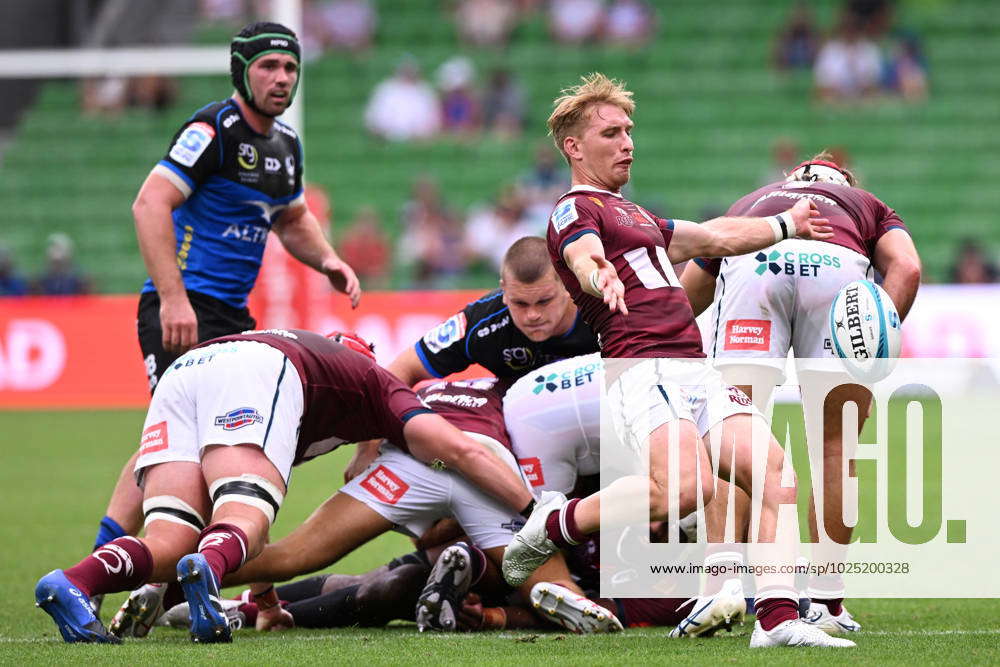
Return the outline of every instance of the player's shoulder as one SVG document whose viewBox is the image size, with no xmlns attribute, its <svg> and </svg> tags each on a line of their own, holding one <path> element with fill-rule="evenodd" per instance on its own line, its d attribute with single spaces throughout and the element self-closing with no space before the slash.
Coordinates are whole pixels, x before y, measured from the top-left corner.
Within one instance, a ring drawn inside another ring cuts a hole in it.
<svg viewBox="0 0 1000 667">
<path fill-rule="evenodd" d="M 297 144 L 299 141 L 299 137 L 296 131 L 290 126 L 276 119 L 274 125 L 274 129 L 276 133 L 287 138 L 290 142 Z"/>
<path fill-rule="evenodd" d="M 583 216 L 593 218 L 600 218 L 601 212 L 607 208 L 612 200 L 621 200 L 613 194 L 598 190 L 582 190 L 574 188 L 561 196 L 557 201 L 550 216 L 550 223 L 553 230 L 558 234 Z"/>
<path fill-rule="evenodd" d="M 241 122 L 242 118 L 234 101 L 230 98 L 225 100 L 215 101 L 205 105 L 197 110 L 186 120 L 184 124 L 199 123 L 204 123 L 209 125 L 214 129 L 219 131 L 231 129 L 235 123 Z"/>
<path fill-rule="evenodd" d="M 474 327 L 476 323 L 484 318 L 489 318 L 507 311 L 507 307 L 503 300 L 503 289 L 497 289 L 488 293 L 482 297 L 467 304 L 463 311 L 466 315 L 470 324 Z"/>
</svg>

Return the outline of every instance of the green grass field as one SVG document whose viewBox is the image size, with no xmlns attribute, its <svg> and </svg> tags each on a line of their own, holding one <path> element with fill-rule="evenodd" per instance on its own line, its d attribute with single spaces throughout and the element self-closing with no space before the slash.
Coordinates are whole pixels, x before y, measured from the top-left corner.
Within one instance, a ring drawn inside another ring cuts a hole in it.
<svg viewBox="0 0 1000 667">
<path fill-rule="evenodd" d="M 91 662 L 95 663 L 174 664 L 191 662 L 413 664 L 459 663 L 546 664 L 637 664 L 672 661 L 699 664 L 717 662 L 790 663 L 800 661 L 843 663 L 846 654 L 818 649 L 755 651 L 748 650 L 749 623 L 730 635 L 704 640 L 667 640 L 665 629 L 631 630 L 622 635 L 579 637 L 557 633 L 510 632 L 473 635 L 418 635 L 413 624 L 398 624 L 385 629 L 303 630 L 265 636 L 240 630 L 231 646 L 191 646 L 184 631 L 159 628 L 148 640 L 129 642 L 122 646 L 63 645 L 49 617 L 34 607 L 32 591 L 37 578 L 49 570 L 74 564 L 89 548 L 117 471 L 138 440 L 143 415 L 138 412 L 0 412 L 3 465 L 0 469 L 4 508 L 0 539 L 4 551 L 0 573 L 0 664 Z M 853 600 L 850 608 L 865 629 L 849 658 L 873 663 L 1000 664 L 1000 600 Z M 297 468 L 292 489 L 273 532 L 276 538 L 286 533 L 339 486 L 347 449 Z M 335 572 L 361 573 L 403 552 L 409 544 L 401 536 L 389 535 L 352 554 L 334 567 Z M 110 596 L 105 604 L 105 619 L 115 610 L 122 596 Z"/>
</svg>

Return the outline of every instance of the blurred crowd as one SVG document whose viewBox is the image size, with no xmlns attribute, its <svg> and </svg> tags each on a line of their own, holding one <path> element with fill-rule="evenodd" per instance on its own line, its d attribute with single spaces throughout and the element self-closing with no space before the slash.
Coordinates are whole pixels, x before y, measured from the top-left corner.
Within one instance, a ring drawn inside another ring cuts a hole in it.
<svg viewBox="0 0 1000 667">
<path fill-rule="evenodd" d="M 0 296 L 16 296 L 37 295 L 60 296 L 88 294 L 92 291 L 91 279 L 77 266 L 74 256 L 74 245 L 70 237 L 62 233 L 54 233 L 49 236 L 46 243 L 45 262 L 43 269 L 35 276 L 28 278 L 19 271 L 9 249 L 0 243 Z"/>
<path fill-rule="evenodd" d="M 929 94 L 928 65 L 923 45 L 918 34 L 897 23 L 892 0 L 846 0 L 837 15 L 836 23 L 827 34 L 818 26 L 810 3 L 801 1 L 795 4 L 775 39 L 772 57 L 773 65 L 781 71 L 807 70 L 812 72 L 814 91 L 817 100 L 826 104 L 847 105 L 879 99 L 894 98 L 909 102 L 922 102 Z"/>
</svg>

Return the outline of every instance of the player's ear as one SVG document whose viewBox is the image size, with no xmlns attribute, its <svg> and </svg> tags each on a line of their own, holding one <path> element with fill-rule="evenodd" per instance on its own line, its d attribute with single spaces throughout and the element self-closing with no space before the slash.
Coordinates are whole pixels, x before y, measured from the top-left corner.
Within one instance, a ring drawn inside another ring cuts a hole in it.
<svg viewBox="0 0 1000 667">
<path fill-rule="evenodd" d="M 570 134 L 563 141 L 563 148 L 564 152 L 571 160 L 580 158 L 581 153 L 578 139 Z"/>
</svg>

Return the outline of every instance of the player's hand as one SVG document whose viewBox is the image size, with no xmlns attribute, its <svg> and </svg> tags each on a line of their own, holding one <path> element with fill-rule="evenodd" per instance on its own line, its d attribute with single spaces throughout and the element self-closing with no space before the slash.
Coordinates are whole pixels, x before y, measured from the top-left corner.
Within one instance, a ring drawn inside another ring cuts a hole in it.
<svg viewBox="0 0 1000 667">
<path fill-rule="evenodd" d="M 462 601 L 457 616 L 457 623 L 460 630 L 467 631 L 472 631 L 479 630 L 482 626 L 484 617 L 483 604 L 478 594 L 470 591 Z"/>
<path fill-rule="evenodd" d="M 804 197 L 785 213 L 794 221 L 796 233 L 794 237 L 798 238 L 816 240 L 826 240 L 833 237 L 833 230 L 828 219 L 823 217 L 816 205 L 811 199 Z"/>
<path fill-rule="evenodd" d="M 353 269 L 345 262 L 338 258 L 325 260 L 320 269 L 328 278 L 334 289 L 345 294 L 350 298 L 352 309 L 357 307 L 361 297 L 361 288 L 360 283 Z"/>
<path fill-rule="evenodd" d="M 259 610 L 258 613 L 255 626 L 256 630 L 261 632 L 286 630 L 295 627 L 293 615 L 279 605 L 266 610 Z"/>
<path fill-rule="evenodd" d="M 357 443 L 354 454 L 345 469 L 343 475 L 345 484 L 349 482 L 355 477 L 361 474 L 372 462 L 378 456 L 380 440 L 376 439 Z"/>
<path fill-rule="evenodd" d="M 628 311 L 624 298 L 625 287 L 619 278 L 613 264 L 600 254 L 592 254 L 591 259 L 597 263 L 598 272 L 596 281 L 598 289 L 602 292 L 603 299 L 611 312 L 619 311 L 624 315 L 628 316 Z"/>
<path fill-rule="evenodd" d="M 162 343 L 165 350 L 169 353 L 179 355 L 184 353 L 198 342 L 198 324 L 196 315 L 186 294 L 182 294 L 177 297 L 169 299 L 162 299 L 159 312 L 162 331 Z"/>
</svg>

